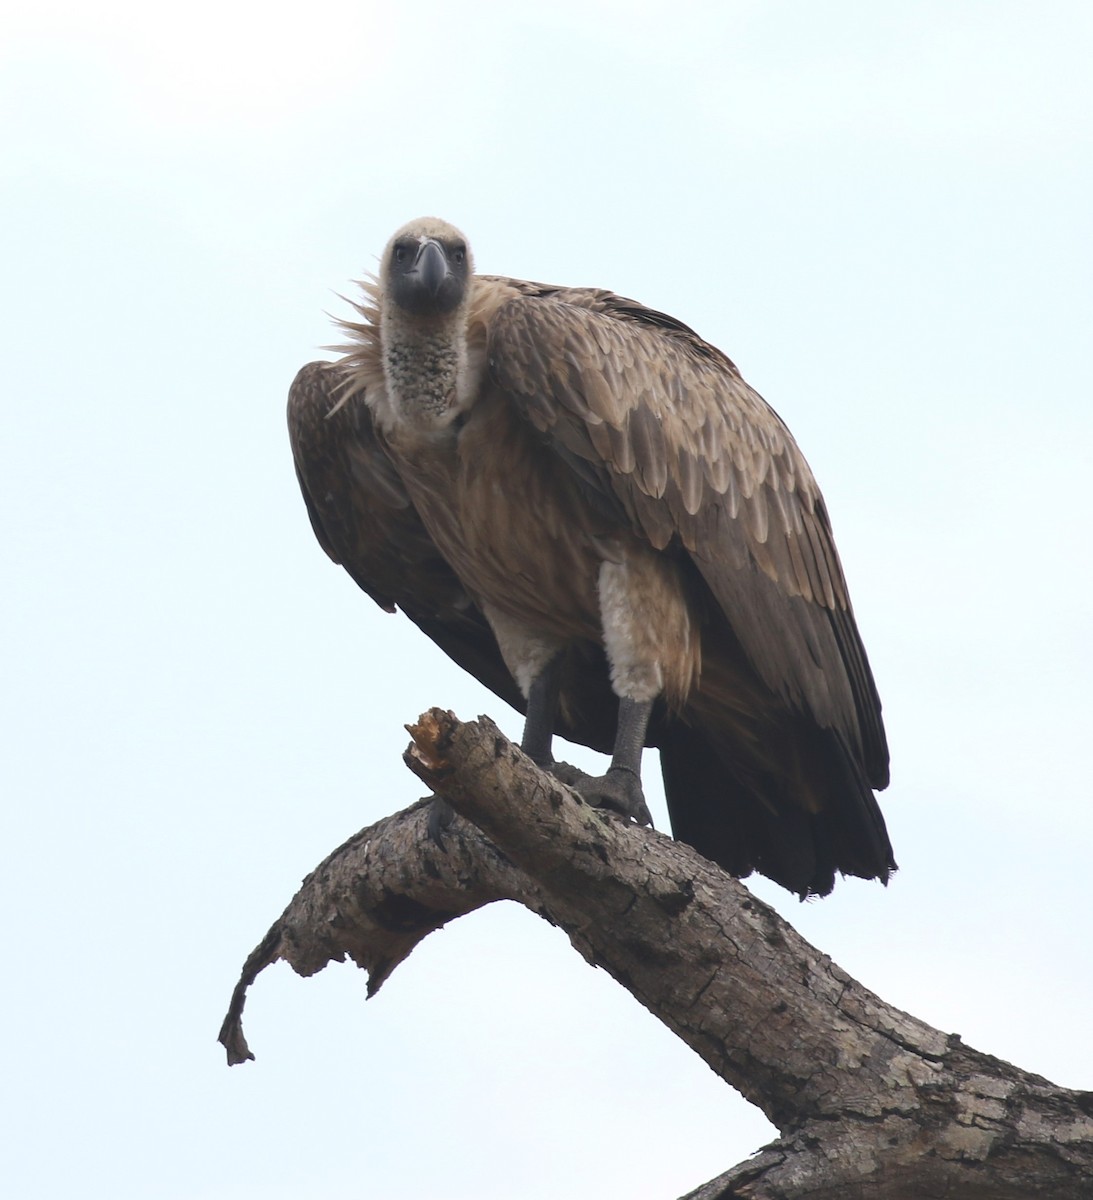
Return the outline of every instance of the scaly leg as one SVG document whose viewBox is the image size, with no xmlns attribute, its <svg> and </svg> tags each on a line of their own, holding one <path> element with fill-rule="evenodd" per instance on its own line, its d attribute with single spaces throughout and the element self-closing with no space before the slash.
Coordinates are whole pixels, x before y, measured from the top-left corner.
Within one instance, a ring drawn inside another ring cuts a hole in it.
<svg viewBox="0 0 1093 1200">
<path fill-rule="evenodd" d="M 554 726 L 557 715 L 561 680 L 562 653 L 554 655 L 530 685 L 527 694 L 527 714 L 520 748 L 539 766 L 548 770 L 553 767 L 552 741 Z"/>
</svg>

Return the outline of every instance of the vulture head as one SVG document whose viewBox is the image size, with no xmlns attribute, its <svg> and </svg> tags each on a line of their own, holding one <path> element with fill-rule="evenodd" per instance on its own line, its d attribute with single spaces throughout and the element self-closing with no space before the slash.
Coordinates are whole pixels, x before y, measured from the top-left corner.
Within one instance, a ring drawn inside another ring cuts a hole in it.
<svg viewBox="0 0 1093 1200">
<path fill-rule="evenodd" d="M 384 252 L 381 268 L 381 286 L 384 296 L 413 318 L 445 317 L 456 311 L 466 298 L 474 266 L 466 238 L 458 229 L 439 219 L 426 217 L 414 220 L 401 227 L 391 238 Z"/>
</svg>

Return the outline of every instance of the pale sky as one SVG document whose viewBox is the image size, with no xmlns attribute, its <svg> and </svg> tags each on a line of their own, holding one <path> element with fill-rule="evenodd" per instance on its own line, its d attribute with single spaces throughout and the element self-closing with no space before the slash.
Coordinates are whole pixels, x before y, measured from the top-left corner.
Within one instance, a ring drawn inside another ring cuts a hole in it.
<svg viewBox="0 0 1093 1200">
<path fill-rule="evenodd" d="M 580 960 L 560 933 L 515 905 L 493 906 L 431 937 L 366 1006 L 364 973 L 339 965 L 306 982 L 279 964 L 253 989 L 245 1025 L 258 1061 L 229 1071 L 214 1037 L 242 961 L 315 863 L 349 835 L 421 794 L 401 762 L 406 722 L 436 703 L 469 718 L 486 711 L 517 737 L 521 720 L 455 668 L 407 622 L 379 611 L 315 544 L 293 476 L 282 409 L 294 370 L 338 338 L 329 321 L 399 223 L 430 212 L 468 233 L 481 271 L 616 289 L 678 316 L 726 351 L 792 427 L 824 490 L 887 717 L 894 783 L 881 798 L 901 869 L 888 887 L 843 881 L 831 898 L 804 906 L 762 881 L 754 885 L 815 944 L 884 998 L 976 1046 L 1069 1086 L 1093 1088 L 1090 938 L 1090 534 L 1093 145 L 1093 10 L 1085 3 L 566 2 L 521 12 L 514 4 L 194 4 L 169 12 L 134 3 L 38 0 L 0 21 L 3 312 L 4 732 L 6 958 L 0 1190 L 20 1200 L 285 1200 L 307 1196 L 513 1200 L 616 1195 L 669 1200 L 741 1160 L 772 1136 L 772 1127 L 615 983 Z"/>
</svg>

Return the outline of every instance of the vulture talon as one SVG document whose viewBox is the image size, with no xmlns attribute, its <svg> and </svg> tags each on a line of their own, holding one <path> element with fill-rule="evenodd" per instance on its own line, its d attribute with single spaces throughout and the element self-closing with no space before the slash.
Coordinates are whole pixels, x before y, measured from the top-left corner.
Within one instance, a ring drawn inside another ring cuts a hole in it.
<svg viewBox="0 0 1093 1200">
<path fill-rule="evenodd" d="M 624 767 L 610 767 L 603 776 L 592 776 L 569 764 L 556 762 L 550 772 L 561 782 L 577 791 L 585 802 L 594 807 L 608 809 L 640 825 L 653 827 L 653 821 L 645 799 L 640 779 L 633 771 Z"/>
</svg>

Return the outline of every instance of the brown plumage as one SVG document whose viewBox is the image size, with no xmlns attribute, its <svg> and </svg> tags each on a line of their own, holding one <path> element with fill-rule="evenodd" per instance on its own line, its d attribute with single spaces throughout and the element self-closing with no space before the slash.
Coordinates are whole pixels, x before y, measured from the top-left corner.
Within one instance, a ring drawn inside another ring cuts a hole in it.
<svg viewBox="0 0 1093 1200">
<path fill-rule="evenodd" d="M 606 291 L 552 287 L 473 273 L 465 240 L 452 226 L 427 218 L 397 232 L 385 251 L 378 284 L 367 284 L 347 355 L 337 364 L 309 364 L 290 393 L 289 420 L 298 475 L 319 542 L 380 605 L 402 608 L 447 654 L 528 716 L 524 747 L 548 766 L 550 730 L 615 755 L 602 779 L 572 776 L 589 799 L 644 816 L 637 774 L 641 743 L 659 746 L 673 832 L 737 875 L 758 870 L 800 894 L 827 894 L 837 872 L 884 880 L 895 864 L 873 791 L 888 782 L 888 758 L 879 704 L 817 484 L 786 427 L 723 354 L 678 321 Z"/>
</svg>

